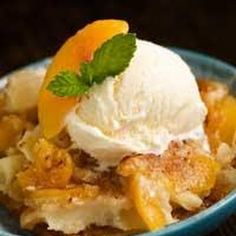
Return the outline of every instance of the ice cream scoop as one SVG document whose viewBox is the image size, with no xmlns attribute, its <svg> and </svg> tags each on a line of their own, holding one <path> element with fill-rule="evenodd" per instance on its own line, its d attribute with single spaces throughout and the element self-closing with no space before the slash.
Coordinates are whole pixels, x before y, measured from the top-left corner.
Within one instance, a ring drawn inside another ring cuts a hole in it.
<svg viewBox="0 0 236 236">
<path fill-rule="evenodd" d="M 147 41 L 137 40 L 137 49 L 133 58 L 128 68 L 121 74 L 114 78 L 108 77 L 101 85 L 96 85 L 92 88 L 87 96 L 83 96 L 80 102 L 72 112 L 70 112 L 66 118 L 66 124 L 70 135 L 75 144 L 89 154 L 98 160 L 102 167 L 112 166 L 117 164 L 121 160 L 123 156 L 133 152 L 138 153 L 152 153 L 161 154 L 172 140 L 195 139 L 203 140 L 205 136 L 202 127 L 207 111 L 200 97 L 195 78 L 187 64 L 176 54 L 168 49 Z"/>
</svg>

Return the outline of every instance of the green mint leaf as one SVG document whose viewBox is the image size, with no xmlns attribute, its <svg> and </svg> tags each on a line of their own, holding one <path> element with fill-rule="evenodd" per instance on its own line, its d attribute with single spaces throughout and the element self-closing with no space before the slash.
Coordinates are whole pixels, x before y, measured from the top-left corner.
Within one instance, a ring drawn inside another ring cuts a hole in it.
<svg viewBox="0 0 236 236">
<path fill-rule="evenodd" d="M 94 52 L 93 60 L 87 63 L 82 63 L 80 67 L 80 74 L 70 71 L 62 71 L 53 78 L 55 79 L 51 81 L 48 86 L 47 89 L 51 91 L 54 95 L 62 97 L 69 96 L 79 96 L 87 92 L 91 86 L 95 83 L 99 84 L 103 82 L 107 77 L 119 75 L 121 73 L 128 67 L 136 49 L 136 39 L 135 34 L 127 33 L 129 34 L 119 34 L 113 37 L 107 41 L 99 48 Z"/>
<path fill-rule="evenodd" d="M 119 34 L 113 37 L 109 40 L 105 42 L 102 46 L 95 51 L 94 56 L 92 61 L 88 63 L 83 63 L 81 66 L 81 75 L 82 79 L 86 81 L 90 85 L 94 83 L 100 83 L 104 80 L 109 76 L 115 76 L 121 73 L 128 67 L 136 49 L 136 38 L 134 34 L 129 33 L 127 34 Z"/>
<path fill-rule="evenodd" d="M 71 96 L 78 96 L 83 94 L 88 91 L 89 87 L 79 76 L 79 75 L 74 72 L 70 71 L 61 71 L 60 73 L 55 76 L 54 80 L 52 80 L 49 84 L 47 88 L 49 90 L 55 95 L 60 97 Z"/>
<path fill-rule="evenodd" d="M 92 69 L 89 63 L 81 63 L 80 68 L 80 74 L 82 78 L 86 83 L 87 84 L 90 86 L 94 85 L 93 84 L 93 79 L 92 75 L 93 77 Z"/>
</svg>

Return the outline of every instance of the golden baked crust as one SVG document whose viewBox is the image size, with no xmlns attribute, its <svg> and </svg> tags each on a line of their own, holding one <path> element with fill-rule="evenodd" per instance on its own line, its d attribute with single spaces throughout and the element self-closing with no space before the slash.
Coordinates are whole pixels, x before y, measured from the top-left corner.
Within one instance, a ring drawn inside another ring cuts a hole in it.
<svg viewBox="0 0 236 236">
<path fill-rule="evenodd" d="M 198 152 L 198 151 L 194 146 L 182 143 L 171 142 L 168 150 L 162 155 L 158 157 L 158 156 L 148 154 L 146 155 L 136 155 L 125 158 L 121 163 L 118 168 L 118 172 L 124 176 L 128 176 L 140 172 L 146 174 L 155 173 L 159 172 L 165 175 L 173 184 L 176 192 L 190 191 L 199 195 L 207 194 L 214 185 L 217 174 L 219 170 L 219 164 L 215 161 L 213 157 Z"/>
</svg>

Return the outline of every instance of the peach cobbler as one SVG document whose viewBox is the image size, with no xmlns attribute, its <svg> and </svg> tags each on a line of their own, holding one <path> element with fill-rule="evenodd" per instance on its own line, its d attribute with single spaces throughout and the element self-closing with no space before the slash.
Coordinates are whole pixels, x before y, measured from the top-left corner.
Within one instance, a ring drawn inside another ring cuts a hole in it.
<svg viewBox="0 0 236 236">
<path fill-rule="evenodd" d="M 20 221 L 21 227 L 33 231 L 35 235 L 132 235 L 139 232 L 159 230 L 167 225 L 188 217 L 210 206 L 234 189 L 236 185 L 236 99 L 225 85 L 201 78 L 196 80 L 188 65 L 176 54 L 168 49 L 153 43 L 135 38 L 136 34 L 128 33 L 128 23 L 120 20 L 100 20 L 87 25 L 66 41 L 56 54 L 48 67 L 25 69 L 11 74 L 0 94 L 0 200 Z"/>
</svg>

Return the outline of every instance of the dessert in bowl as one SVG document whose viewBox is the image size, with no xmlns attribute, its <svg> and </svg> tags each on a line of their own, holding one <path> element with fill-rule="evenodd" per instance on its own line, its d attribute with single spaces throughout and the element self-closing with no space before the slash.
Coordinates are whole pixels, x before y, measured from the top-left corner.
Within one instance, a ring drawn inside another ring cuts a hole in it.
<svg viewBox="0 0 236 236">
<path fill-rule="evenodd" d="M 181 224 L 182 220 L 204 210 L 223 198 L 236 187 L 235 157 L 236 101 L 226 85 L 216 82 L 201 80 L 197 81 L 186 62 L 172 51 L 147 41 L 136 39 L 136 35 L 128 33 L 127 22 L 115 20 L 101 20 L 86 26 L 67 41 L 56 54 L 49 66 L 37 69 L 31 68 L 12 74 L 1 94 L 1 153 L 0 166 L 2 202 L 20 218 L 21 227 L 42 235 L 48 233 L 59 234 L 112 235 L 123 234 L 129 235 L 151 231 L 159 231 L 160 235 L 171 235 L 170 228 Z M 233 194 L 228 201 L 233 199 Z"/>
</svg>

